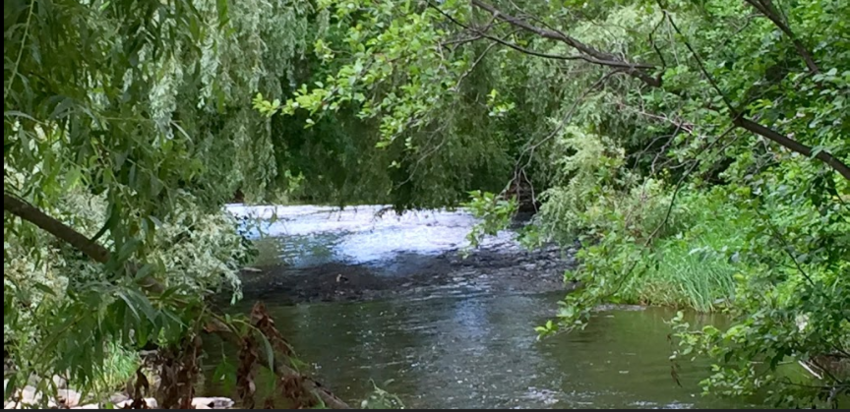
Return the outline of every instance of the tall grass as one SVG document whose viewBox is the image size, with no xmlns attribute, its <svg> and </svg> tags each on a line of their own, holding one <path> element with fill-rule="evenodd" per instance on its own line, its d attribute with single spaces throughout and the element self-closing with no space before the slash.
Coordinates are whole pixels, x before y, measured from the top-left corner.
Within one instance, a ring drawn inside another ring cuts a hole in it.
<svg viewBox="0 0 850 412">
<path fill-rule="evenodd" d="M 742 270 L 745 263 L 737 254 L 744 240 L 736 228 L 749 224 L 747 218 L 725 204 L 723 200 L 709 195 L 685 195 L 677 206 L 685 222 L 680 232 L 656 242 L 652 247 L 650 263 L 626 285 L 620 296 L 622 300 L 646 304 L 693 308 L 705 312 L 713 311 L 723 306 L 735 293 L 734 275 Z"/>
</svg>

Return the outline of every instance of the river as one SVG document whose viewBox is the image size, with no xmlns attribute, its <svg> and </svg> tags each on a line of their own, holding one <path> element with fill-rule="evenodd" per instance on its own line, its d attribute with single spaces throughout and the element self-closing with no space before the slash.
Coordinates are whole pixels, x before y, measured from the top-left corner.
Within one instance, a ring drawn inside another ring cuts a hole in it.
<svg viewBox="0 0 850 412">
<path fill-rule="evenodd" d="M 566 292 L 561 281 L 563 270 L 574 263 L 565 253 L 531 254 L 517 247 L 509 230 L 490 240 L 467 260 L 457 256 L 475 219 L 462 212 L 434 212 L 374 217 L 377 207 L 342 210 L 317 207 L 246 208 L 236 205 L 229 207 L 234 214 L 262 217 L 264 237 L 253 231 L 262 252 L 259 263 L 276 268 L 246 281 L 246 300 L 232 309 L 245 314 L 256 296 L 262 298 L 283 333 L 320 380 L 342 398 L 355 404 L 372 393 L 372 380 L 400 398 L 408 408 L 722 408 L 759 406 L 743 400 L 725 400 L 701 396 L 698 382 L 709 373 L 705 363 L 682 364 L 679 373 L 680 387 L 671 375 L 669 327 L 665 322 L 676 313 L 663 308 L 632 308 L 601 311 L 586 329 L 539 340 L 532 329 L 553 315 L 558 300 Z M 691 314 L 692 323 L 723 324 L 723 317 Z M 378 279 L 377 283 L 364 281 L 348 289 L 375 289 L 376 293 L 346 291 L 347 284 L 359 282 L 352 274 Z M 323 290 L 329 284 L 343 291 L 307 293 L 309 286 Z"/>
</svg>

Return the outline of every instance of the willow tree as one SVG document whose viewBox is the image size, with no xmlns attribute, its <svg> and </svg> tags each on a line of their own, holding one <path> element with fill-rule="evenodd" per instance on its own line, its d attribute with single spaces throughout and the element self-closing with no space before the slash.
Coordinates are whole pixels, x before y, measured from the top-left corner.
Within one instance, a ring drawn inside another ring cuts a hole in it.
<svg viewBox="0 0 850 412">
<path fill-rule="evenodd" d="M 319 2 L 342 35 L 317 40 L 314 52 L 338 68 L 321 81 L 305 85 L 292 96 L 258 95 L 254 107 L 268 116 L 309 116 L 312 122 L 353 106 L 360 117 L 378 123 L 380 138 L 374 144 L 417 166 L 465 147 L 507 147 L 513 157 L 514 180 L 530 177 L 544 203 L 538 220 L 541 238 L 584 239 L 580 268 L 572 275 L 586 287 L 566 298 L 556 322 L 539 329 L 543 334 L 584 325 L 596 303 L 617 298 L 625 284 L 651 270 L 663 257 L 655 248 L 660 239 L 678 236 L 692 229 L 676 224 L 677 199 L 682 191 L 728 205 L 729 220 L 743 222 L 740 250 L 728 250 L 729 260 L 746 259 L 749 266 L 733 299 L 737 323 L 727 331 L 706 330 L 694 335 L 681 328 L 685 354 L 701 348 L 717 359 L 716 371 L 704 384 L 712 391 L 729 395 L 749 394 L 770 385 L 775 400 L 796 405 L 831 404 L 849 388 L 845 377 L 825 372 L 820 384 L 786 382 L 776 366 L 789 358 L 828 370 L 822 356 L 847 361 L 850 330 L 848 292 L 848 195 L 850 184 L 847 105 L 850 59 L 847 31 L 847 1 L 666 1 L 614 0 L 595 3 L 479 0 L 413 1 L 326 0 Z M 476 131 L 459 127 L 459 119 L 481 119 Z"/>
<path fill-rule="evenodd" d="M 15 367 L 7 378 L 6 400 L 33 375 L 44 377 L 61 375 L 77 388 L 95 390 L 108 371 L 104 362 L 117 350 L 139 350 L 154 343 L 175 369 L 162 375 L 167 407 L 190 403 L 193 379 L 198 375 L 198 338 L 204 330 L 236 336 L 243 349 L 262 353 L 261 340 L 265 340 L 271 369 L 304 383 L 311 393 L 296 401 L 305 406 L 338 401 L 295 372 L 286 362 L 289 353 L 259 310 L 252 322 L 223 323 L 203 302 L 210 293 L 228 287 L 238 297 L 238 267 L 251 253 L 220 208 L 238 189 L 258 200 L 270 189 L 278 174 L 268 123 L 251 109 L 251 97 L 256 90 L 281 90 L 306 49 L 321 33 L 321 16 L 316 16 L 309 1 L 141 1 L 18 0 L 4 3 L 4 359 Z M 249 364 L 237 384 L 249 389 L 252 372 Z M 52 380 L 44 379 L 39 388 L 47 397 Z M 273 361 L 271 351 L 282 356 Z"/>
</svg>

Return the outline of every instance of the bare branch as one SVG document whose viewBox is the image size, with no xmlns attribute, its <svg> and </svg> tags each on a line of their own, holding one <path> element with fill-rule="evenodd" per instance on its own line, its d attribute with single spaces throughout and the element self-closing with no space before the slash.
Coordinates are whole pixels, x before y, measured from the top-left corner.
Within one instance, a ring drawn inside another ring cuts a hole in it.
<svg viewBox="0 0 850 412">
<path fill-rule="evenodd" d="M 497 18 L 510 24 L 516 26 L 545 38 L 562 42 L 582 52 L 601 60 L 611 60 L 616 59 L 616 56 L 598 50 L 581 42 L 576 39 L 561 32 L 546 29 L 535 26 L 521 19 L 502 12 L 490 5 L 480 0 L 471 0 L 473 6 L 480 8 L 489 12 L 496 16 Z"/>
<path fill-rule="evenodd" d="M 461 74 L 458 79 L 455 86 L 451 90 L 456 92 L 459 91 L 461 84 L 465 78 L 475 70 L 475 69 L 489 52 L 497 43 L 491 42 L 485 49 L 476 59 L 473 63 L 468 70 Z"/>
<path fill-rule="evenodd" d="M 561 55 L 556 55 L 538 52 L 533 50 L 527 49 L 505 40 L 482 32 L 477 32 L 483 37 L 525 54 L 543 58 L 559 60 L 581 60 L 600 65 L 614 67 L 630 69 L 636 67 L 627 63 L 616 61 L 606 61 L 598 60 L 588 56 L 582 55 L 567 56 Z"/>
<path fill-rule="evenodd" d="M 648 34 L 650 44 L 661 61 L 662 65 L 662 69 L 667 69 L 667 63 L 662 53 L 655 42 L 654 36 L 658 29 L 665 20 L 666 18 L 666 14 L 662 14 L 662 17 L 654 27 L 652 31 Z"/>
<path fill-rule="evenodd" d="M 502 12 L 491 5 L 479 0 L 471 0 L 472 5 L 491 13 L 498 19 L 547 39 L 558 41 L 566 44 L 584 54 L 580 59 L 596 64 L 614 67 L 627 68 L 630 75 L 653 87 L 661 87 L 660 78 L 655 78 L 646 73 L 643 69 L 652 69 L 657 67 L 653 65 L 629 62 L 621 59 L 615 55 L 601 51 L 574 38 L 560 31 L 547 29 L 536 26 L 520 18 Z"/>
<path fill-rule="evenodd" d="M 639 64 L 625 62 L 617 59 L 613 56 L 609 59 L 602 59 L 586 55 L 580 55 L 568 56 L 551 54 L 539 52 L 523 47 L 496 36 L 491 35 L 486 32 L 492 27 L 493 20 L 497 18 L 502 18 L 500 14 L 496 13 L 488 24 L 483 28 L 478 28 L 462 24 L 453 17 L 435 5 L 429 3 L 429 5 L 445 17 L 458 26 L 475 33 L 475 36 L 455 42 L 456 43 L 463 43 L 484 38 L 500 44 L 525 54 L 543 58 L 558 60 L 582 60 L 594 64 L 633 70 L 655 68 L 651 65 Z M 525 29 L 521 25 L 517 27 Z"/>
</svg>

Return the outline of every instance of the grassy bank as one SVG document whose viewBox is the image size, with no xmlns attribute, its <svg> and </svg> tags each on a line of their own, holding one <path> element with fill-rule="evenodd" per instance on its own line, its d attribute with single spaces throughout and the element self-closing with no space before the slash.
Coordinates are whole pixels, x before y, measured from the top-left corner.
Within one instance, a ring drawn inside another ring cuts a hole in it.
<svg viewBox="0 0 850 412">
<path fill-rule="evenodd" d="M 733 299 L 736 285 L 735 274 L 750 270 L 740 252 L 744 242 L 743 233 L 738 229 L 752 223 L 731 207 L 708 195 L 691 193 L 684 196 L 678 203 L 677 229 L 642 249 L 649 259 L 644 269 L 629 279 L 618 298 L 630 303 L 635 303 L 689 308 L 704 312 L 712 311 L 727 306 Z"/>
</svg>

